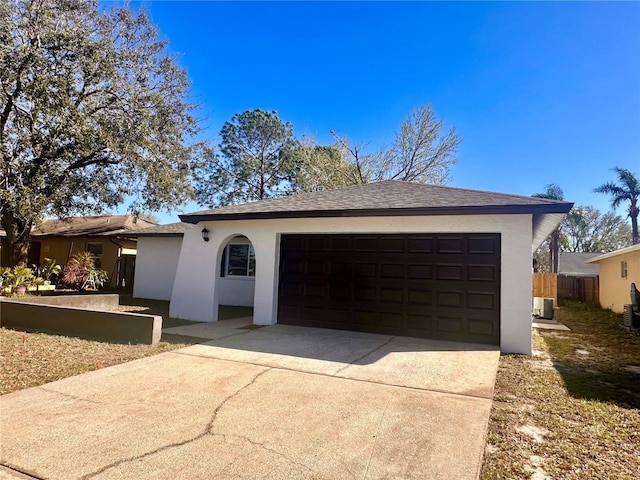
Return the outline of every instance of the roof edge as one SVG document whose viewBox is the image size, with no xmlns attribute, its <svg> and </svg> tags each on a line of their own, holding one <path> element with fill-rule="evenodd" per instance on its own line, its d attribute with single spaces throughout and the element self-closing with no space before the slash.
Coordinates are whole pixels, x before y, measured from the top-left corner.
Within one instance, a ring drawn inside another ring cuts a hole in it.
<svg viewBox="0 0 640 480">
<path fill-rule="evenodd" d="M 368 209 L 322 210 L 282 211 L 271 212 L 219 213 L 182 214 L 178 216 L 182 222 L 194 224 L 205 221 L 245 220 L 266 219 L 300 218 L 339 217 L 403 216 L 467 215 L 511 214 L 568 213 L 574 205 L 570 202 L 528 205 L 490 205 L 442 207 Z"/>
<path fill-rule="evenodd" d="M 596 263 L 602 260 L 615 257 L 621 255 L 628 253 L 635 252 L 636 250 L 640 250 L 640 244 L 634 245 L 617 250 L 603 254 L 593 258 L 586 260 L 585 263 Z"/>
</svg>

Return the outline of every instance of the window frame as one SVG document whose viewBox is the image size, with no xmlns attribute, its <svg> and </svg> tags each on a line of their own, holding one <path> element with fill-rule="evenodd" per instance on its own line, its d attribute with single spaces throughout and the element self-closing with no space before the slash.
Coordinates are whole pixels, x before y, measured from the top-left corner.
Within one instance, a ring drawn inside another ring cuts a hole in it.
<svg viewBox="0 0 640 480">
<path fill-rule="evenodd" d="M 230 241 L 224 248 L 221 269 L 221 277 L 237 279 L 254 279 L 256 270 L 255 249 L 251 243 L 237 242 Z M 247 247 L 245 273 L 241 275 L 236 273 L 231 274 L 229 268 L 231 258 L 230 251 L 232 247 Z"/>
<path fill-rule="evenodd" d="M 628 278 L 628 264 L 626 260 L 622 260 L 620 263 L 621 269 L 621 278 L 626 279 Z"/>
<path fill-rule="evenodd" d="M 94 258 L 95 262 L 95 268 L 100 269 L 102 268 L 102 260 L 104 252 L 104 242 L 87 241 L 86 243 L 85 250 L 90 253 L 91 253 Z M 100 245 L 100 254 L 93 253 L 95 252 L 90 251 L 90 245 Z"/>
</svg>

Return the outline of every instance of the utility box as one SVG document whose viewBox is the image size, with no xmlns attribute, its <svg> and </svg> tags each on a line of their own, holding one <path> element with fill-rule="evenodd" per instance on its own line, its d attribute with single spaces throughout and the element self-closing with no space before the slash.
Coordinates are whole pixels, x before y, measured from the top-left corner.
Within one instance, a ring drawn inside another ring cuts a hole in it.
<svg viewBox="0 0 640 480">
<path fill-rule="evenodd" d="M 534 297 L 533 302 L 533 314 L 540 318 L 552 320 L 554 319 L 554 299 L 552 298 Z"/>
</svg>

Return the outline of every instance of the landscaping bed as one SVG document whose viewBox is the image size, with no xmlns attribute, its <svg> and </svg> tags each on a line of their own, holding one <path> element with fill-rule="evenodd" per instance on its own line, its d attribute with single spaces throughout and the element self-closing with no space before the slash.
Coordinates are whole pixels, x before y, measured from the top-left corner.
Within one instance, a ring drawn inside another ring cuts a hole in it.
<svg viewBox="0 0 640 480">
<path fill-rule="evenodd" d="M 577 303 L 571 303 L 555 311 L 556 319 L 569 327 L 572 331 L 534 330 L 534 353 L 532 357 L 517 355 L 503 355 L 500 360 L 481 479 L 500 479 L 531 478 L 538 479 L 636 479 L 640 470 L 640 337 L 622 328 L 622 315 Z"/>
</svg>

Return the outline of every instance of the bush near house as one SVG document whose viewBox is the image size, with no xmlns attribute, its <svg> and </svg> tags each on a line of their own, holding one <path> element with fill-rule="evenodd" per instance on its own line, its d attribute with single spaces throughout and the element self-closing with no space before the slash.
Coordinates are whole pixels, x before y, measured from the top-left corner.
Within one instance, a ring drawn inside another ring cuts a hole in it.
<svg viewBox="0 0 640 480">
<path fill-rule="evenodd" d="M 63 287 L 75 289 L 85 289 L 102 287 L 108 280 L 108 275 L 106 271 L 95 268 L 95 257 L 89 252 L 84 251 L 73 255 L 64 267 L 62 274 L 60 283 Z"/>
</svg>

